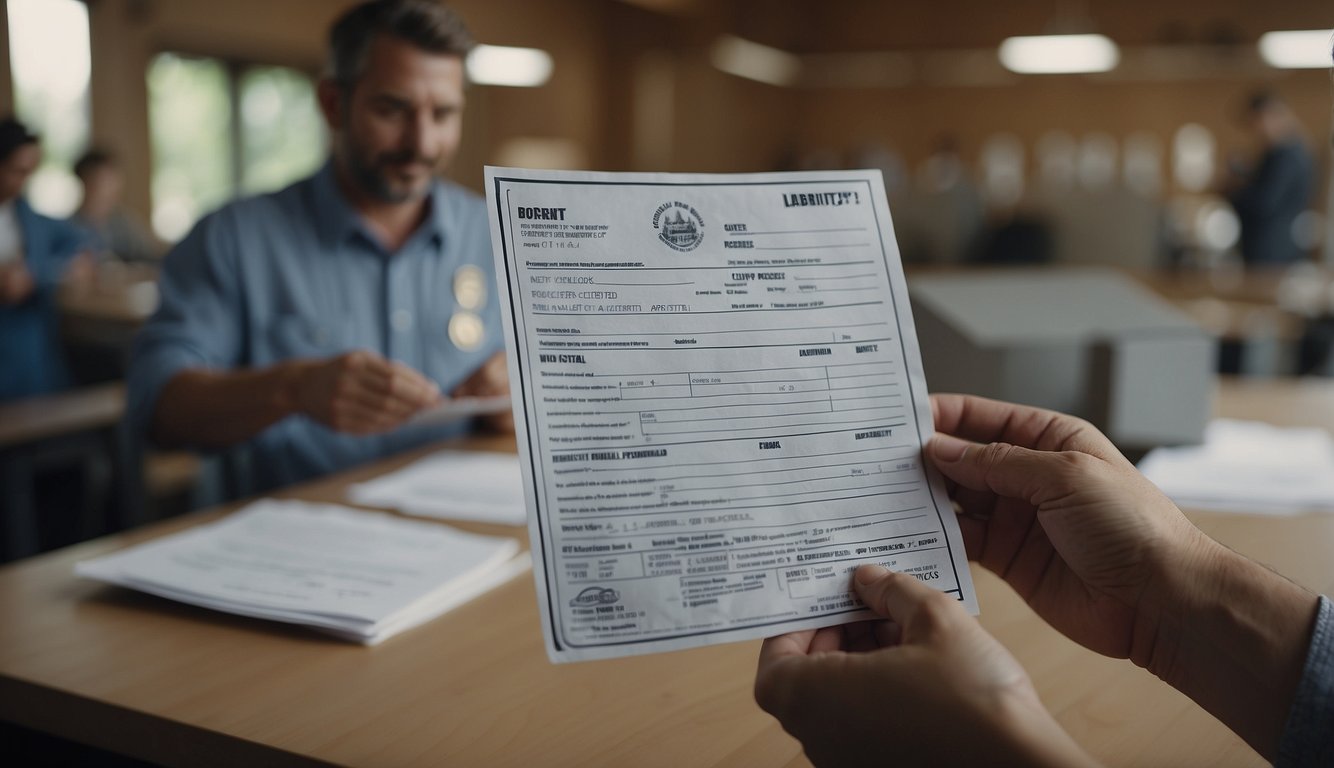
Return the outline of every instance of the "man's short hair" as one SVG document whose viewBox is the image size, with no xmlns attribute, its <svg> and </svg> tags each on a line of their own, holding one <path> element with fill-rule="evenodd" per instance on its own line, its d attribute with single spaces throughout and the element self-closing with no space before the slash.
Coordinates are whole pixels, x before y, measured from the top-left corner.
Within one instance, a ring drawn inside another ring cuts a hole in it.
<svg viewBox="0 0 1334 768">
<path fill-rule="evenodd" d="M 39 137 L 29 131 L 27 127 L 12 116 L 0 119 L 0 162 L 6 161 L 21 147 L 39 142 Z"/>
<path fill-rule="evenodd" d="M 376 35 L 385 35 L 405 41 L 428 53 L 464 57 L 473 48 L 474 40 L 462 19 L 450 9 L 432 0 L 373 0 L 354 7 L 342 15 L 333 25 L 330 35 L 330 77 L 342 87 L 351 88 L 364 72 L 367 53 Z"/>
<path fill-rule="evenodd" d="M 115 156 L 108 151 L 98 148 L 91 148 L 82 155 L 74 164 L 73 171 L 78 178 L 86 181 L 89 175 L 103 168 L 113 168 L 118 165 Z"/>
<path fill-rule="evenodd" d="M 1251 115 L 1259 115 L 1272 109 L 1285 106 L 1284 101 L 1276 91 L 1270 88 L 1263 88 L 1253 92 L 1247 99 L 1246 112 Z"/>
</svg>

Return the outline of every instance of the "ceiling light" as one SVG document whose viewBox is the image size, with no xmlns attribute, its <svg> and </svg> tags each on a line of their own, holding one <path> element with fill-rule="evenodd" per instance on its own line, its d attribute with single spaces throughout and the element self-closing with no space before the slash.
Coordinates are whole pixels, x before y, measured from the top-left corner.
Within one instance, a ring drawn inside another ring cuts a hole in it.
<svg viewBox="0 0 1334 768">
<path fill-rule="evenodd" d="M 1019 74 L 1071 74 L 1104 72 L 1115 68 L 1120 58 L 1118 47 L 1111 39 L 1099 34 L 1073 34 L 1011 37 L 1003 41 L 999 49 L 1000 62 L 1008 69 Z"/>
<path fill-rule="evenodd" d="M 711 61 L 716 68 L 733 75 L 777 86 L 791 85 L 802 70 L 800 58 L 785 51 L 726 34 L 717 39 L 711 48 Z"/>
<path fill-rule="evenodd" d="M 1273 31 L 1262 35 L 1258 44 L 1259 52 L 1263 60 L 1272 67 L 1290 69 L 1313 68 L 1329 68 L 1331 64 L 1331 41 L 1334 41 L 1334 30 L 1317 30 Z"/>
<path fill-rule="evenodd" d="M 542 49 L 485 45 L 476 45 L 467 57 L 466 66 L 470 81 L 482 85 L 496 85 L 518 87 L 536 87 L 545 84 L 550 78 L 553 67 L 552 56 Z"/>
</svg>

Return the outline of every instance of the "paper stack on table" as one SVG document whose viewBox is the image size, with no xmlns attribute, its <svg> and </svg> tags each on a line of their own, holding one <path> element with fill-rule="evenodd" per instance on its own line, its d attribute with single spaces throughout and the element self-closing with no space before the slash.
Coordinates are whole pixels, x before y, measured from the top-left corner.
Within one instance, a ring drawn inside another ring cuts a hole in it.
<svg viewBox="0 0 1334 768">
<path fill-rule="evenodd" d="M 441 525 L 333 505 L 263 499 L 226 518 L 75 565 L 78 575 L 213 609 L 310 626 L 349 640 L 371 645 L 438 616 L 527 570 L 531 561 L 515 539 L 472 535 Z"/>
<path fill-rule="evenodd" d="M 480 452 L 440 451 L 397 471 L 348 488 L 348 497 L 353 503 L 397 509 L 405 514 L 522 526 L 526 520 L 526 509 L 518 456 L 511 454 Z"/>
<path fill-rule="evenodd" d="M 1155 449 L 1140 462 L 1140 470 L 1180 505 L 1198 509 L 1270 514 L 1292 514 L 1307 511 L 1334 511 L 1334 439 L 1324 430 L 1312 428 L 1281 428 L 1258 422 L 1216 420 L 1206 428 L 1204 445 Z"/>
</svg>

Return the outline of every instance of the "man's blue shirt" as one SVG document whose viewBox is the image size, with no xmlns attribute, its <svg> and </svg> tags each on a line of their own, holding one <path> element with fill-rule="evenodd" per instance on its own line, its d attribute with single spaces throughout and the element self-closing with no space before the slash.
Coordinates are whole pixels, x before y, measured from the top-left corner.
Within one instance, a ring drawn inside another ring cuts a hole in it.
<svg viewBox="0 0 1334 768">
<path fill-rule="evenodd" d="M 131 419 L 146 433 L 162 387 L 176 374 L 187 369 L 228 370 L 267 366 L 293 358 L 329 358 L 354 349 L 370 349 L 422 372 L 448 393 L 504 346 L 484 200 L 452 184 L 437 180 L 430 191 L 428 216 L 398 252 L 387 252 L 339 192 L 331 164 L 313 176 L 275 193 L 237 201 L 202 219 L 165 260 L 161 281 L 161 306 L 136 339 L 131 358 L 128 395 Z M 339 433 L 305 417 L 287 417 L 248 442 L 255 492 L 313 477 L 462 431 L 467 424 L 402 429 L 385 435 L 360 437 Z M 455 295 L 455 277 L 469 264 L 485 275 L 485 303 L 476 309 L 486 333 L 474 349 L 460 349 L 451 339 L 447 328 L 454 314 L 467 311 Z"/>
<path fill-rule="evenodd" d="M 23 240 L 25 266 L 33 277 L 35 289 L 32 295 L 19 304 L 11 306 L 0 305 L 0 401 L 50 393 L 68 386 L 69 380 L 59 336 L 59 320 L 56 296 L 60 278 L 71 258 L 82 246 L 81 234 L 73 225 L 35 213 L 25 199 L 19 198 L 14 204 Z"/>
</svg>

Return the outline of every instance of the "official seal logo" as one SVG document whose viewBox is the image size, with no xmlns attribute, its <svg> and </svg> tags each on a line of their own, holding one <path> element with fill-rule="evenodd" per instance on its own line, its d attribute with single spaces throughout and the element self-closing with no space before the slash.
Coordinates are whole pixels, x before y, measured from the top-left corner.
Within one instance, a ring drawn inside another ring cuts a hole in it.
<svg viewBox="0 0 1334 768">
<path fill-rule="evenodd" d="M 658 232 L 659 239 L 668 246 L 677 251 L 690 251 L 699 246 L 703 239 L 704 231 L 704 222 L 702 217 L 692 205 L 678 201 L 664 203 L 657 208 L 653 217 L 653 226 Z"/>
</svg>

